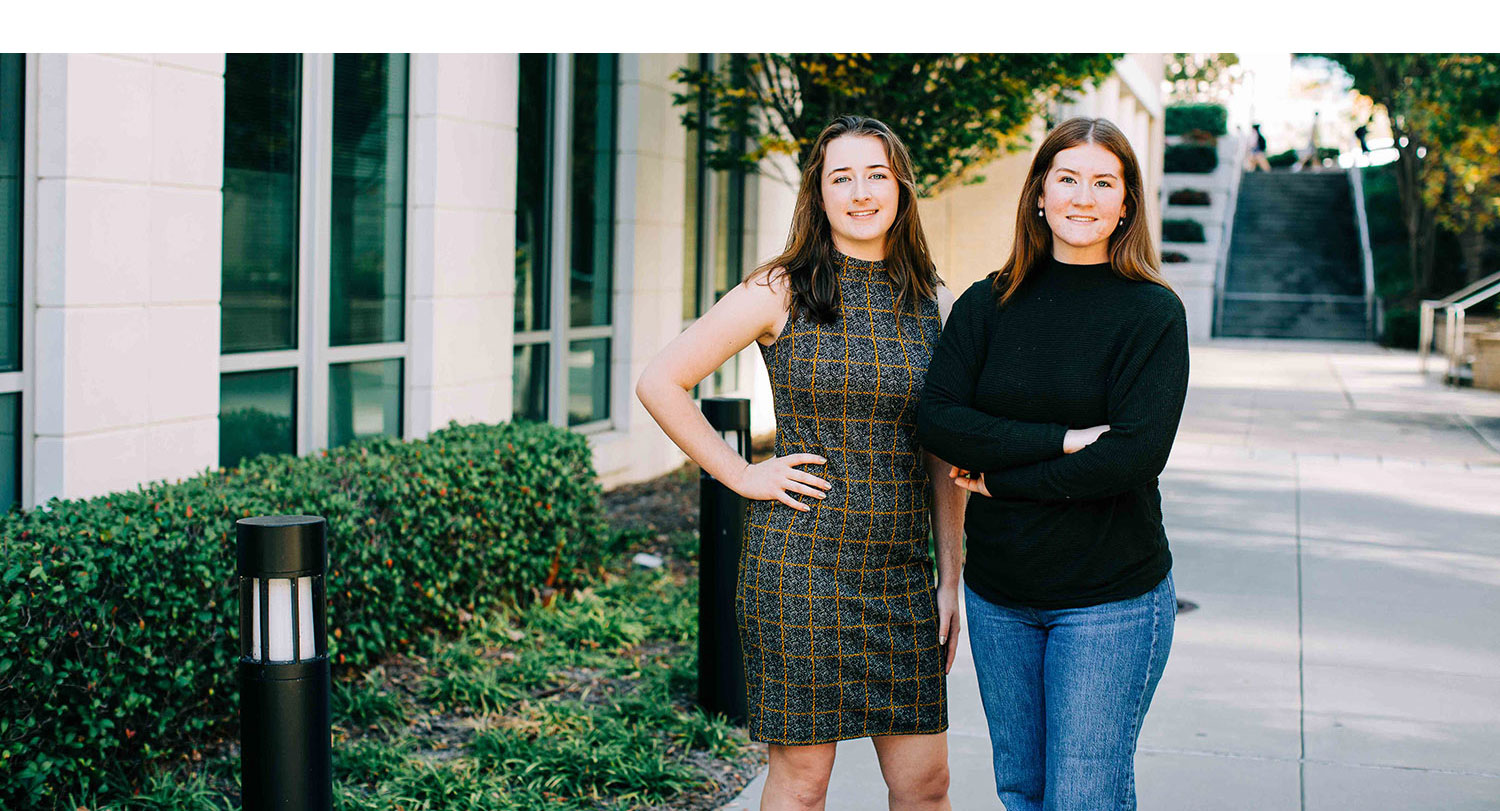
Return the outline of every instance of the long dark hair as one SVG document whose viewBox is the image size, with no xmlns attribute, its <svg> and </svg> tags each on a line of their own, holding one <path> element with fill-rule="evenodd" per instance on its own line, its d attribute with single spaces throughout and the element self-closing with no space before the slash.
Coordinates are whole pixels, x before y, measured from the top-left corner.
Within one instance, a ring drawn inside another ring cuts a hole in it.
<svg viewBox="0 0 1500 811">
<path fill-rule="evenodd" d="M 1109 238 L 1109 261 L 1113 271 L 1124 278 L 1154 283 L 1171 289 L 1159 272 L 1159 259 L 1144 215 L 1145 197 L 1139 164 L 1127 138 L 1113 123 L 1103 118 L 1074 117 L 1060 124 L 1045 137 L 1031 165 L 1021 194 L 1014 240 L 1009 260 L 993 277 L 993 285 L 1002 306 L 1019 288 L 1028 274 L 1051 256 L 1053 234 L 1045 219 L 1037 216 L 1034 211 L 1041 199 L 1045 181 L 1057 153 L 1085 143 L 1096 144 L 1110 151 L 1121 163 L 1124 176 L 1126 216 L 1124 224 L 1116 228 Z"/>
<path fill-rule="evenodd" d="M 841 116 L 825 127 L 817 137 L 804 166 L 788 239 L 783 253 L 758 267 L 746 281 L 762 278 L 768 284 L 774 272 L 785 272 L 791 291 L 790 320 L 805 312 L 816 322 L 828 323 L 838 318 L 839 286 L 831 228 L 821 196 L 821 177 L 828 143 L 844 135 L 877 137 L 883 142 L 899 191 L 897 214 L 887 234 L 885 266 L 895 285 L 897 312 L 919 300 L 933 298 L 940 282 L 919 221 L 912 162 L 905 144 L 881 121 L 863 116 Z"/>
</svg>

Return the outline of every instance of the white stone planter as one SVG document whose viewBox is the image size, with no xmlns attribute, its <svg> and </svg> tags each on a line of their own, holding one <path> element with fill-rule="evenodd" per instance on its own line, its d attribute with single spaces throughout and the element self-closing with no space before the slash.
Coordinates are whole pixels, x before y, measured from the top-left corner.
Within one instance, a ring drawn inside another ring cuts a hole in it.
<svg viewBox="0 0 1500 811">
<path fill-rule="evenodd" d="M 1188 257 L 1188 263 L 1206 263 L 1211 266 L 1215 264 L 1218 258 L 1217 233 L 1209 238 L 1213 241 L 1201 243 L 1163 242 L 1162 252 L 1175 251 Z"/>
<path fill-rule="evenodd" d="M 1212 331 L 1214 293 L 1215 264 L 1211 262 L 1166 263 L 1162 267 L 1163 276 L 1182 301 L 1186 312 L 1189 339 L 1193 341 L 1209 340 Z"/>
<path fill-rule="evenodd" d="M 1492 390 L 1500 390 L 1500 332 L 1490 332 L 1475 337 L 1475 354 L 1473 364 L 1473 383 L 1475 387 Z"/>
<path fill-rule="evenodd" d="M 1227 207 L 1227 194 L 1225 190 L 1205 190 L 1211 193 L 1211 204 L 1207 206 L 1196 206 L 1166 205 L 1163 210 L 1163 219 L 1193 219 L 1203 224 L 1206 230 L 1222 227 Z"/>
<path fill-rule="evenodd" d="M 1162 268 L 1163 277 L 1176 289 L 1183 287 L 1202 287 L 1213 288 L 1215 277 L 1215 265 L 1211 262 L 1185 262 L 1183 263 L 1163 263 Z"/>
</svg>

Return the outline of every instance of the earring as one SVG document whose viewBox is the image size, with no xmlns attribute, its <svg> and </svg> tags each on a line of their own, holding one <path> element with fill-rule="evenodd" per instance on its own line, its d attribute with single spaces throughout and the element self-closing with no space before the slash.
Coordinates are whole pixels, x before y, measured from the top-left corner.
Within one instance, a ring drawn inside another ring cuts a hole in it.
<svg viewBox="0 0 1500 811">
<path fill-rule="evenodd" d="M 1045 213 L 1043 208 L 1038 208 L 1037 214 L 1039 218 L 1045 218 Z"/>
</svg>

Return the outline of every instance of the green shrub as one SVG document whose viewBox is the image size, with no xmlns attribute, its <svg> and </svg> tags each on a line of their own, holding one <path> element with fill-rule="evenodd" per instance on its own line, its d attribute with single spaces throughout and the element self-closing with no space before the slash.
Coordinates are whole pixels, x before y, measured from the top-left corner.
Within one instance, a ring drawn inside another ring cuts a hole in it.
<svg viewBox="0 0 1500 811">
<path fill-rule="evenodd" d="M 1191 259 L 1187 255 L 1176 251 L 1164 251 L 1162 255 L 1162 262 L 1170 264 L 1177 263 L 1185 263 Z"/>
<path fill-rule="evenodd" d="M 1407 239 L 1406 227 L 1402 216 L 1397 177 L 1395 171 L 1396 163 L 1360 168 L 1365 199 L 1365 204 L 1369 234 L 1372 244 L 1398 242 L 1404 244 Z"/>
<path fill-rule="evenodd" d="M 1384 314 L 1384 328 L 1380 338 L 1380 344 L 1390 347 L 1410 349 L 1417 349 L 1419 340 L 1419 327 L 1420 317 L 1418 311 L 1407 309 L 1392 309 Z"/>
<path fill-rule="evenodd" d="M 1188 219 L 1169 219 L 1163 220 L 1162 227 L 1163 241 L 1169 242 L 1202 243 L 1206 241 L 1203 225 L 1199 221 Z"/>
<path fill-rule="evenodd" d="M 1360 169 L 1365 200 L 1365 208 L 1374 269 L 1376 295 L 1389 304 L 1407 297 L 1412 293 L 1412 277 L 1406 225 L 1403 217 L 1396 173 L 1396 163 Z M 1400 308 L 1394 308 L 1387 313 L 1388 320 Z M 1413 337 L 1410 345 L 1415 346 L 1417 338 Z"/>
<path fill-rule="evenodd" d="M 1223 105 L 1212 103 L 1190 103 L 1166 106 L 1164 125 L 1166 135 L 1182 135 L 1197 131 L 1201 131 L 1217 136 L 1227 133 L 1227 110 Z"/>
<path fill-rule="evenodd" d="M 1332 161 L 1336 162 L 1342 151 L 1337 147 L 1319 147 L 1317 150 L 1317 157 L 1320 162 L 1326 160 Z"/>
<path fill-rule="evenodd" d="M 1169 205 L 1188 206 L 1211 206 L 1211 195 L 1206 191 L 1188 188 L 1176 190 L 1169 195 L 1168 200 Z"/>
<path fill-rule="evenodd" d="M 236 710 L 237 608 L 234 523 L 240 516 L 311 513 L 328 519 L 330 571 L 327 583 L 330 656 L 336 663 L 362 667 L 393 651 L 408 649 L 425 635 L 454 633 L 468 614 L 530 600 L 544 589 L 578 583 L 604 554 L 599 490 L 585 438 L 547 425 L 451 426 L 422 441 L 368 440 L 311 457 L 261 456 L 242 467 L 86 500 L 54 500 L 43 509 L 0 517 L 0 731 L 0 808 L 47 808 L 125 780 L 138 785 L 148 763 L 163 760 L 193 742 L 231 733 Z M 371 716 L 394 710 L 372 705 Z"/>
<path fill-rule="evenodd" d="M 1218 164 L 1217 148 L 1211 145 L 1192 143 L 1183 143 L 1166 146 L 1164 156 L 1164 171 L 1168 173 L 1209 173 L 1214 171 Z"/>
<path fill-rule="evenodd" d="M 1295 149 L 1288 149 L 1286 151 L 1269 156 L 1267 159 L 1268 164 L 1273 168 L 1282 168 L 1289 167 L 1296 163 L 1299 158 Z"/>
</svg>

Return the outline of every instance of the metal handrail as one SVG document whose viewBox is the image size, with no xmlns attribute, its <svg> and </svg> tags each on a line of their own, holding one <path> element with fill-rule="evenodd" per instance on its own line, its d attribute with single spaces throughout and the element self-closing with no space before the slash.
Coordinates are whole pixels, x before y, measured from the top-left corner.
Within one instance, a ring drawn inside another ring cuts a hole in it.
<svg viewBox="0 0 1500 811">
<path fill-rule="evenodd" d="M 1425 374 L 1427 358 L 1430 353 L 1434 337 L 1435 317 L 1437 310 L 1442 309 L 1491 285 L 1500 282 L 1500 271 L 1476 281 L 1443 298 L 1422 301 L 1420 307 L 1419 332 L 1419 371 Z"/>
<path fill-rule="evenodd" d="M 1227 300 L 1282 302 L 1311 302 L 1343 304 L 1365 302 L 1367 297 L 1360 295 L 1300 293 L 1248 292 L 1226 292 L 1223 297 Z"/>
<path fill-rule="evenodd" d="M 1448 327 L 1448 371 L 1445 377 L 1445 381 L 1456 385 L 1459 360 L 1463 350 L 1463 335 L 1467 309 L 1500 295 L 1500 281 L 1486 288 L 1478 291 L 1459 301 L 1449 304 L 1444 308 Z"/>
<path fill-rule="evenodd" d="M 1222 332 L 1222 324 L 1227 275 L 1227 265 L 1237 207 L 1238 193 L 1242 177 L 1245 173 L 1244 162 L 1249 141 L 1247 137 L 1236 136 L 1238 140 L 1228 191 L 1218 255 L 1216 259 L 1213 325 L 1212 334 L 1216 336 Z"/>
<path fill-rule="evenodd" d="M 1367 324 L 1367 337 L 1372 341 L 1378 339 L 1380 323 L 1378 323 L 1373 258 L 1363 191 L 1362 172 L 1358 166 L 1349 168 L 1349 177 L 1354 204 L 1357 227 L 1360 239 L 1362 266 L 1365 289 Z"/>
</svg>

